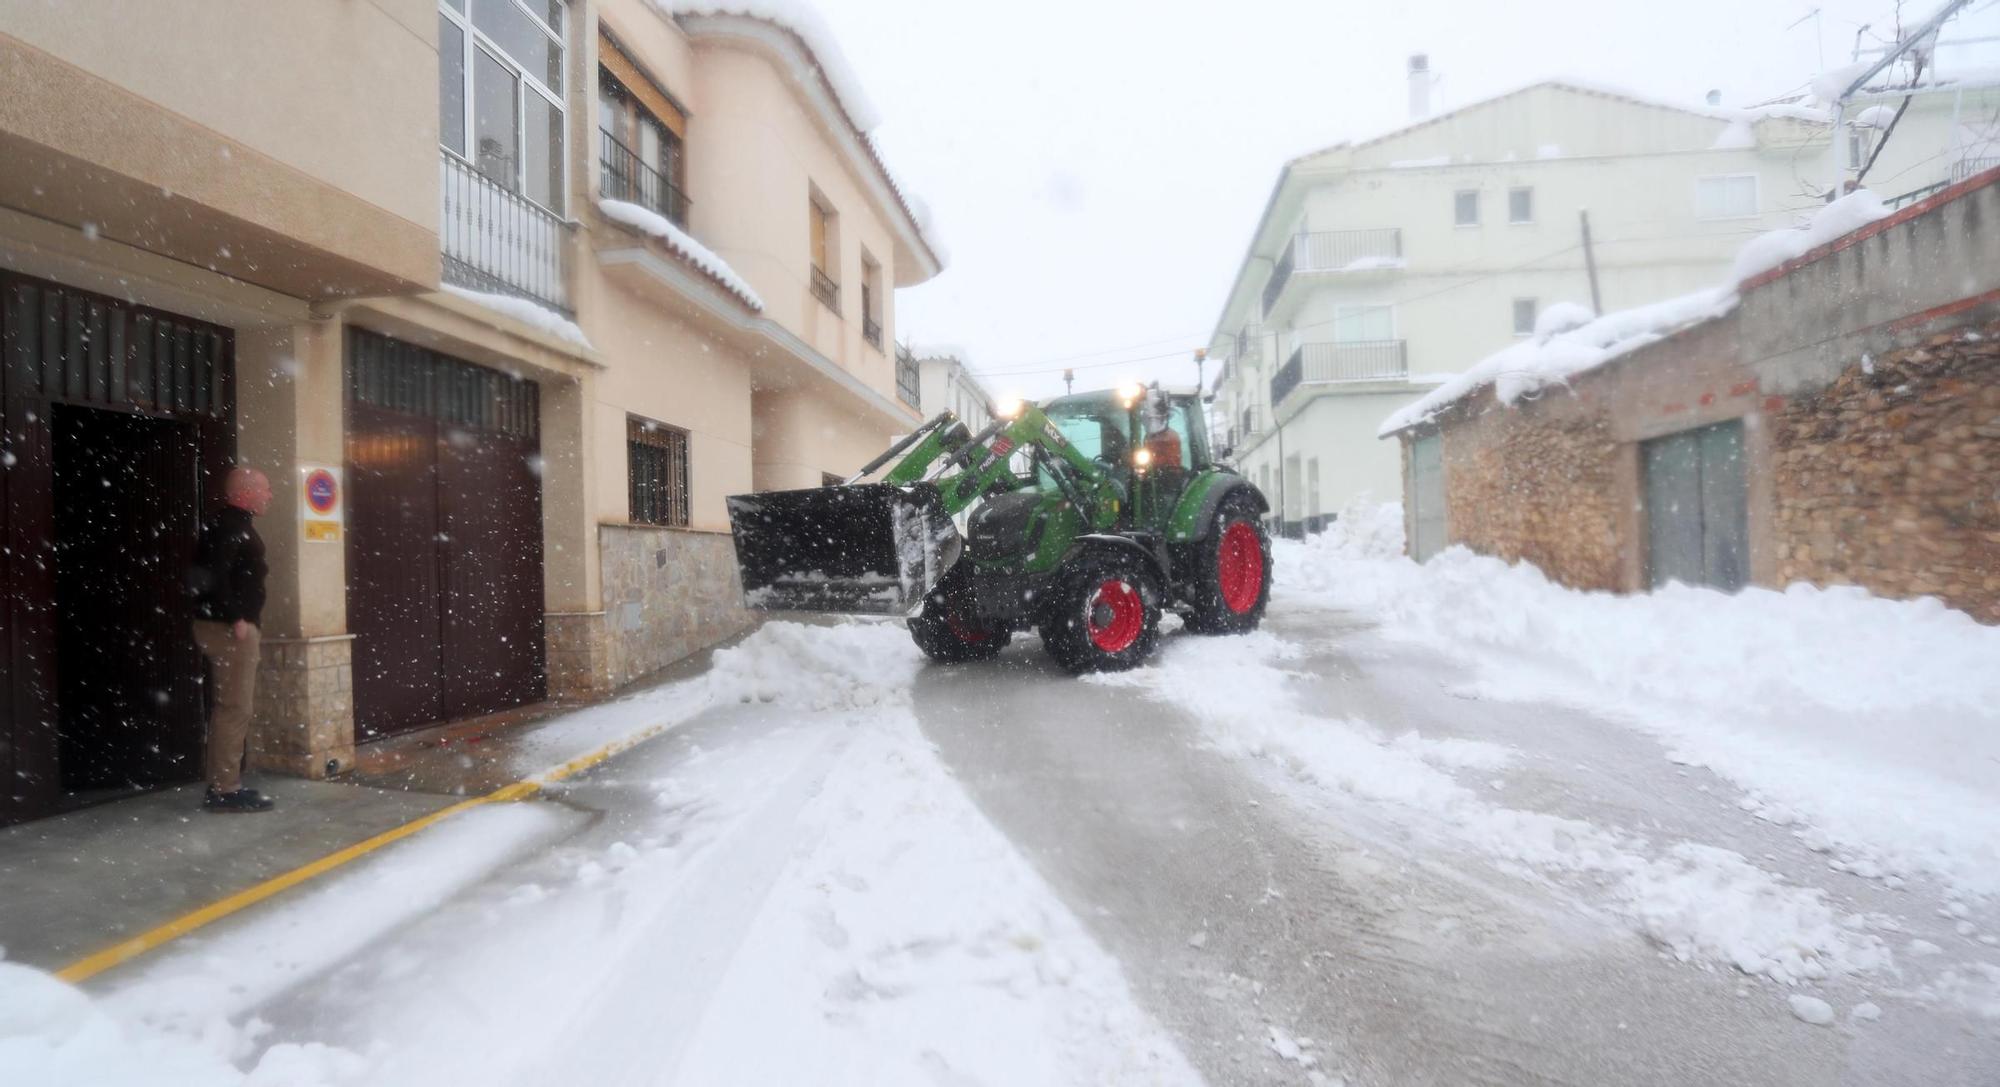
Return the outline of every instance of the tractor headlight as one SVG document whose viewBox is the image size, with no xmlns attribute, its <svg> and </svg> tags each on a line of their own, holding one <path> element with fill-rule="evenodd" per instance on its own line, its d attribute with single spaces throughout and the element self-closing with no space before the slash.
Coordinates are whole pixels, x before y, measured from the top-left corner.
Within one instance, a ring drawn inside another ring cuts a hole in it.
<svg viewBox="0 0 2000 1087">
<path fill-rule="evenodd" d="M 1133 452 L 1132 461 L 1135 468 L 1142 471 L 1151 466 L 1153 459 L 1152 449 L 1142 447 Z"/>
<path fill-rule="evenodd" d="M 995 414 L 999 419 L 1012 420 L 1019 417 L 1025 407 L 1025 403 L 1023 399 L 1016 397 L 1009 397 L 997 401 L 995 407 Z"/>
</svg>

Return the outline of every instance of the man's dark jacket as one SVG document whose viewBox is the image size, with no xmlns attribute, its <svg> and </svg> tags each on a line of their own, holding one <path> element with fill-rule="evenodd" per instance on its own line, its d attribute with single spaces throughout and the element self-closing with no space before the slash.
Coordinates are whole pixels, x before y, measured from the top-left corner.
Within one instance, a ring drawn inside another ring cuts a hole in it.
<svg viewBox="0 0 2000 1087">
<path fill-rule="evenodd" d="M 264 545 L 254 529 L 250 512 L 228 505 L 202 523 L 194 565 L 189 574 L 189 585 L 193 592 L 195 618 L 230 623 L 242 620 L 261 626 L 261 613 L 265 600 L 266 563 Z"/>
</svg>

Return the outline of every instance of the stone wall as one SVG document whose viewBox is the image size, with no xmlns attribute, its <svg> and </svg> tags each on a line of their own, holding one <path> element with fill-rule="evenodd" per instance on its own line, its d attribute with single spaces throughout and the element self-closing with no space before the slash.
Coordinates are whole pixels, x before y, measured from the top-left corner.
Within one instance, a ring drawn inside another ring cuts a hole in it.
<svg viewBox="0 0 2000 1087">
<path fill-rule="evenodd" d="M 355 754 L 351 634 L 308 638 L 267 637 L 262 641 L 252 721 L 246 748 L 250 767 L 321 779 L 352 766 Z"/>
<path fill-rule="evenodd" d="M 599 530 L 603 585 L 603 675 L 606 686 L 612 690 L 748 628 L 755 619 L 741 604 L 741 592 L 732 539 L 729 535 L 645 526 L 603 525 Z"/>
<path fill-rule="evenodd" d="M 1934 595 L 1988 623 L 2000 622 L 2000 319 L 1939 333 L 1915 345 L 1850 364 L 1829 387 L 1795 396 L 1773 417 L 1777 581 L 1858 584 L 1880 595 L 1898 597 Z"/>
<path fill-rule="evenodd" d="M 1541 403 L 1501 409 L 1488 392 L 1474 399 L 1478 409 L 1458 416 L 1443 431 L 1443 449 L 1448 540 L 1508 561 L 1528 560 L 1557 582 L 1579 589 L 1616 589 L 1621 587 L 1620 489 L 1617 477 L 1618 445 L 1607 422 L 1599 414 L 1573 410 L 1574 403 L 1543 411 Z"/>
</svg>

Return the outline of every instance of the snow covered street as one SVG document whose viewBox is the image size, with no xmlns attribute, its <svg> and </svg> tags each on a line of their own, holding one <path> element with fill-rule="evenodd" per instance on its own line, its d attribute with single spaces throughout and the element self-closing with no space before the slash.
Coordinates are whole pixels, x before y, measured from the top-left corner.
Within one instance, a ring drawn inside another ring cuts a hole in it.
<svg viewBox="0 0 2000 1087">
<path fill-rule="evenodd" d="M 1324 539 L 1279 546 L 1279 590 L 1264 630 L 1238 639 L 1172 634 L 1152 667 L 1077 682 L 1029 643 L 986 665 L 927 665 L 897 624 L 768 624 L 695 679 L 555 722 L 517 755 L 543 759 L 663 720 L 671 730 L 527 802 L 476 809 L 303 890 L 189 937 L 76 995 L 26 967 L 0 965 L 0 1072 L 38 1071 L 46 1082 L 216 1083 L 600 1082 L 617 1084 L 1696 1083 L 1991 1084 L 2000 1074 L 2000 792 L 1990 672 L 1971 667 L 1995 633 L 1939 609 L 1820 593 L 1588 598 L 1455 551 L 1422 568 L 1386 555 L 1392 510 Z M 1798 661 L 1853 642 L 1856 610 L 1886 639 L 1810 673 Z M 1709 616 L 1709 636 L 1668 652 L 1680 607 Z M 1705 670 L 1727 695 L 1691 685 Z"/>
</svg>

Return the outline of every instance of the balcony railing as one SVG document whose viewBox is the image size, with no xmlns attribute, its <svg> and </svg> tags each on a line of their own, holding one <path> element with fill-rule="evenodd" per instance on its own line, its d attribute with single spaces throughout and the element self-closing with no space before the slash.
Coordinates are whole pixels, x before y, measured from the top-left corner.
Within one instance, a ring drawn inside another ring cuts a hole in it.
<svg viewBox="0 0 2000 1087">
<path fill-rule="evenodd" d="M 605 198 L 638 204 L 666 218 L 684 230 L 688 227 L 691 200 L 668 179 L 622 143 L 607 133 L 600 133 L 602 140 L 600 163 L 602 172 L 601 191 Z"/>
<path fill-rule="evenodd" d="M 572 315 L 566 275 L 567 229 L 561 218 L 496 182 L 450 152 L 442 152 L 440 237 L 444 281 L 466 289 L 526 298 L 550 306 L 566 316 Z"/>
<path fill-rule="evenodd" d="M 1996 167 L 2000 167 L 2000 156 L 1987 156 L 1963 159 L 1954 165 L 1951 177 L 1953 183 L 1962 181 Z"/>
<path fill-rule="evenodd" d="M 1306 343 L 1296 348 L 1271 381 L 1271 403 L 1276 405 L 1302 384 L 1395 381 L 1407 378 L 1406 342 L 1398 340 L 1344 343 Z"/>
<path fill-rule="evenodd" d="M 814 296 L 836 314 L 839 314 L 839 286 L 833 279 L 816 266 L 811 269 L 811 289 Z"/>
<path fill-rule="evenodd" d="M 1263 293 L 1264 310 L 1267 314 L 1273 309 L 1293 273 L 1314 272 L 1357 272 L 1402 268 L 1403 257 L 1400 228 L 1370 229 L 1303 232 L 1291 238 L 1276 264 Z"/>
<path fill-rule="evenodd" d="M 863 315 L 862 331 L 863 338 L 870 344 L 880 350 L 883 343 L 883 335 L 881 323 L 871 316 Z"/>
</svg>

